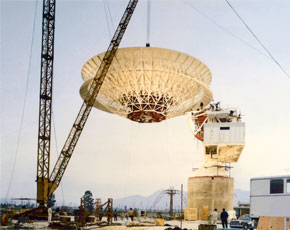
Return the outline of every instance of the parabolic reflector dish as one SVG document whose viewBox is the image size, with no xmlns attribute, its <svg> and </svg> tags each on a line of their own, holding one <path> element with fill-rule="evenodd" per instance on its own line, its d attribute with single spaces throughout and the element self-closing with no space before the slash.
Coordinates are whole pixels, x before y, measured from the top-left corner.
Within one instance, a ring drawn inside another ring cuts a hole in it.
<svg viewBox="0 0 290 230">
<path fill-rule="evenodd" d="M 128 119 L 142 123 L 148 123 L 157 122 L 177 116 L 183 115 L 191 110 L 195 110 L 199 107 L 201 101 L 205 105 L 209 104 L 212 98 L 212 93 L 209 87 L 211 80 L 211 73 L 205 64 L 195 58 L 183 53 L 171 50 L 151 47 L 136 47 L 134 48 L 122 48 L 117 50 L 116 55 L 106 76 L 95 103 L 93 106 L 106 112 L 117 114 Z M 88 90 L 92 81 L 96 74 L 105 53 L 102 53 L 88 60 L 82 68 L 82 77 L 84 82 L 80 90 L 80 94 L 83 99 L 89 98 Z"/>
</svg>

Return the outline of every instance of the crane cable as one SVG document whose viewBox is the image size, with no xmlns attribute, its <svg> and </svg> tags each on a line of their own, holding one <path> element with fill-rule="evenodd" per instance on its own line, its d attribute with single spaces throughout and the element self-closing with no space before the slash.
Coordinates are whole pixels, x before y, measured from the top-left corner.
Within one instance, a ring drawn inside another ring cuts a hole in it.
<svg viewBox="0 0 290 230">
<path fill-rule="evenodd" d="M 105 1 L 107 5 L 107 7 L 109 14 L 111 23 L 113 31 L 115 31 L 115 28 L 113 22 L 111 13 L 109 5 L 109 2 L 106 0 Z"/>
<path fill-rule="evenodd" d="M 16 150 L 16 151 L 13 163 L 11 176 L 10 178 L 9 185 L 8 185 L 5 199 L 7 199 L 9 194 L 13 178 L 16 164 L 18 153 L 19 148 L 20 140 L 22 129 L 24 116 L 26 104 L 27 95 L 28 91 L 29 80 L 31 67 L 32 53 L 34 41 L 35 24 L 36 20 L 37 6 L 37 0 L 35 2 L 35 6 L 34 19 L 32 33 L 32 38 L 31 43 L 29 60 L 28 69 L 26 80 L 26 85 L 25 89 L 24 100 L 21 117 L 18 135 L 17 139 Z"/>
<path fill-rule="evenodd" d="M 57 126 L 55 124 L 54 113 L 52 109 L 52 119 L 54 134 L 55 141 L 55 145 L 57 157 L 59 156 L 58 146 L 57 142 L 56 129 L 55 127 Z M 61 181 L 60 183 L 62 195 L 62 205 L 63 207 L 65 202 L 64 198 L 64 194 L 63 185 Z"/>
<path fill-rule="evenodd" d="M 115 31 L 115 29 L 113 23 L 112 17 L 109 5 L 107 1 L 108 0 L 103 0 L 104 7 L 106 19 L 108 29 L 110 40 L 112 36 L 111 37 L 111 32 L 110 28 L 109 19 L 110 17 L 110 20 L 113 31 Z"/>
<path fill-rule="evenodd" d="M 242 18 L 238 13 L 228 1 L 229 0 L 225 0 L 226 2 L 237 16 L 244 25 L 248 30 L 254 37 L 263 48 L 268 54 L 271 58 L 277 65 L 286 75 L 289 79 L 290 77 L 290 75 L 288 73 L 280 64 L 274 57 L 261 41 L 257 36 L 251 29 L 248 25 Z"/>
<path fill-rule="evenodd" d="M 151 1 L 149 0 L 147 0 L 147 29 L 146 33 L 147 31 L 146 36 L 146 47 L 150 47 L 150 15 L 151 5 Z"/>
<path fill-rule="evenodd" d="M 105 0 L 103 0 L 104 7 L 106 19 L 108 29 L 109 35 L 110 39 L 111 37 L 111 33 L 109 23 L 108 17 L 107 13 L 106 4 Z"/>
</svg>

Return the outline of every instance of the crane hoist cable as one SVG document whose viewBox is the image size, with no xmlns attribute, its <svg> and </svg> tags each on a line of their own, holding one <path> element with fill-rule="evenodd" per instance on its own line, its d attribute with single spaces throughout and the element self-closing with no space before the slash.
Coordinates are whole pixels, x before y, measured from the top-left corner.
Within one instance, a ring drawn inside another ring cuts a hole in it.
<svg viewBox="0 0 290 230">
<path fill-rule="evenodd" d="M 109 15 L 109 16 L 111 23 L 111 25 L 114 32 L 115 30 L 115 29 L 113 21 L 111 12 L 108 0 L 105 0 L 107 7 Z"/>
<path fill-rule="evenodd" d="M 57 137 L 56 132 L 55 117 L 53 110 L 52 111 L 52 121 L 54 133 L 55 145 L 55 146 L 57 157 L 59 156 L 58 151 L 59 153 L 58 148 Z M 60 186 L 61 186 L 62 202 L 63 207 L 64 205 L 64 194 L 63 185 L 61 181 Z"/>
<path fill-rule="evenodd" d="M 111 26 L 114 32 L 114 30 L 115 30 L 113 22 L 111 13 L 109 4 L 107 0 L 103 0 L 104 8 L 106 19 L 108 29 L 109 35 L 110 40 L 111 38 L 111 33 L 110 24 L 111 21 Z M 109 20 L 109 18 L 110 19 L 110 23 Z"/>
<path fill-rule="evenodd" d="M 146 47 L 150 47 L 150 21 L 151 1 L 149 0 L 147 0 L 147 23 L 146 38 Z"/>
<path fill-rule="evenodd" d="M 111 39 L 111 33 L 108 17 L 106 5 L 106 1 L 104 0 L 103 0 L 104 8 L 106 19 L 107 26 L 108 28 L 109 36 Z"/>
</svg>

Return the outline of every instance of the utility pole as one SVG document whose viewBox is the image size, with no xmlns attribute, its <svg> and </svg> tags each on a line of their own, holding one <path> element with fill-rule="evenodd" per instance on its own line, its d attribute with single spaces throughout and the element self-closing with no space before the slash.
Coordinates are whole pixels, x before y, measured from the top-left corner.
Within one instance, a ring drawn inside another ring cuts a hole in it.
<svg viewBox="0 0 290 230">
<path fill-rule="evenodd" d="M 176 190 L 172 187 L 169 188 L 171 189 L 165 190 L 165 194 L 168 194 L 170 197 L 170 209 L 169 214 L 172 219 L 173 215 L 173 199 L 174 195 L 178 194 L 178 190 Z"/>
</svg>

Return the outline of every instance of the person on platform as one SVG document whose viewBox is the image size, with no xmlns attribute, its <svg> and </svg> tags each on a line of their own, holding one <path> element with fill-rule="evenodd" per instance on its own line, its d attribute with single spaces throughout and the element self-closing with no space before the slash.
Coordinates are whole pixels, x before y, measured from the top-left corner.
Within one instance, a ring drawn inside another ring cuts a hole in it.
<svg viewBox="0 0 290 230">
<path fill-rule="evenodd" d="M 216 224 L 217 223 L 218 215 L 217 209 L 214 209 L 214 211 L 212 211 L 210 215 L 211 219 L 211 224 Z"/>
<path fill-rule="evenodd" d="M 222 223 L 223 228 L 228 228 L 228 224 L 227 220 L 229 215 L 228 214 L 225 210 L 225 208 L 223 208 L 223 210 L 220 216 Z"/>
</svg>

